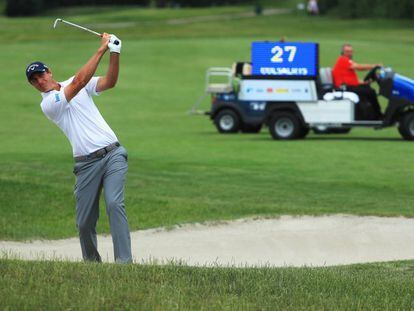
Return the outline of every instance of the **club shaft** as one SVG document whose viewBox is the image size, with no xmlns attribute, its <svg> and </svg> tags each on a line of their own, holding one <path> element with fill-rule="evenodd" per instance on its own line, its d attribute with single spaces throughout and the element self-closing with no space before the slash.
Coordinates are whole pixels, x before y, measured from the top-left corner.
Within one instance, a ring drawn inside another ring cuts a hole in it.
<svg viewBox="0 0 414 311">
<path fill-rule="evenodd" d="M 101 34 L 85 27 L 72 23 L 62 19 L 61 22 L 65 23 L 72 26 L 76 27 L 83 30 L 87 31 L 100 37 L 102 36 Z"/>
</svg>

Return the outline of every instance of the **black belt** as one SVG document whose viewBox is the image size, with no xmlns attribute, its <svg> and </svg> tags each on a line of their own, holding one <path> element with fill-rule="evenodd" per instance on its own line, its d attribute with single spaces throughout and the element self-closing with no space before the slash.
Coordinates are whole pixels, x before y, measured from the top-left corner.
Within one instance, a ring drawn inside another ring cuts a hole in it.
<svg viewBox="0 0 414 311">
<path fill-rule="evenodd" d="M 115 142 L 105 147 L 87 155 L 81 156 L 76 157 L 74 158 L 75 162 L 80 162 L 102 157 L 111 151 L 119 147 L 120 145 L 120 143 L 119 142 Z"/>
</svg>

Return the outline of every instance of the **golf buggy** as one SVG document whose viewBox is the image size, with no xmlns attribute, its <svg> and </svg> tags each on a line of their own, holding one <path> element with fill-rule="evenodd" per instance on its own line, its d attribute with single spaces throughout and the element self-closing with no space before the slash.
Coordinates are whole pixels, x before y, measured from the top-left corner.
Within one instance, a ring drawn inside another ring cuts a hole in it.
<svg viewBox="0 0 414 311">
<path fill-rule="evenodd" d="M 362 103 L 357 94 L 346 91 L 346 88 L 334 89 L 331 68 L 319 68 L 318 43 L 252 42 L 252 62 L 243 62 L 235 63 L 232 68 L 214 67 L 207 70 L 204 96 L 194 105 L 193 112 L 209 115 L 220 133 L 235 133 L 240 131 L 254 133 L 259 132 L 263 125 L 268 126 L 271 136 L 275 139 L 293 139 L 304 138 L 311 129 L 318 133 L 345 133 L 358 126 L 379 129 L 396 125 L 402 137 L 407 140 L 414 140 L 414 80 L 401 76 L 389 68 L 375 67 L 367 74 L 364 80 L 378 83 L 380 94 L 389 100 L 384 116 L 373 118 L 370 109 L 370 103 Z M 196 110 L 207 95 L 211 95 L 211 110 L 206 112 Z"/>
</svg>

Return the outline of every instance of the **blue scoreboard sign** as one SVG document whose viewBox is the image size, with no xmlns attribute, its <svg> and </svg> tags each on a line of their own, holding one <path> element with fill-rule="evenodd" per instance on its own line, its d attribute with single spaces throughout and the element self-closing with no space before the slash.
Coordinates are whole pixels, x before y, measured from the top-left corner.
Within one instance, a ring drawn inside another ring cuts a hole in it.
<svg viewBox="0 0 414 311">
<path fill-rule="evenodd" d="M 251 56 L 253 75 L 284 76 L 295 76 L 314 77 L 318 75 L 318 44 L 314 43 L 284 42 L 253 42 L 252 45 Z"/>
</svg>

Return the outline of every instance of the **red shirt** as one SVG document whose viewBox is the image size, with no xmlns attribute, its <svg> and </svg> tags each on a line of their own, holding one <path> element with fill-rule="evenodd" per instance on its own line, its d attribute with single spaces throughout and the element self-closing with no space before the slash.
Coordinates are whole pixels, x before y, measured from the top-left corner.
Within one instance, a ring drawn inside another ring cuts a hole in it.
<svg viewBox="0 0 414 311">
<path fill-rule="evenodd" d="M 335 87 L 339 87 L 344 84 L 348 86 L 358 86 L 360 83 L 357 75 L 354 69 L 351 68 L 351 61 L 348 57 L 344 56 L 340 56 L 337 61 L 332 71 L 334 83 Z"/>
</svg>

